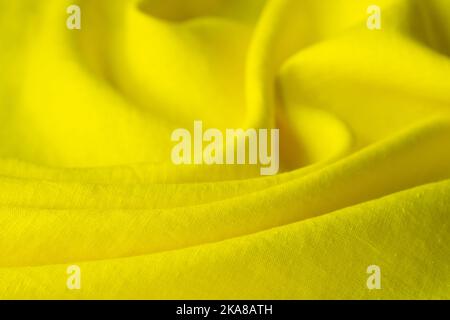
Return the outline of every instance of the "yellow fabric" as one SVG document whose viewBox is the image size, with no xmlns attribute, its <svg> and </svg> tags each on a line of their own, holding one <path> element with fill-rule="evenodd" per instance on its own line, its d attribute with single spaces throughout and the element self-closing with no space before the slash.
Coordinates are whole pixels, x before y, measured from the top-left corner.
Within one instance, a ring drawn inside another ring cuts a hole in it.
<svg viewBox="0 0 450 320">
<path fill-rule="evenodd" d="M 0 298 L 126 299 L 224 299 L 402 299 L 450 299 L 450 4 L 445 0 L 181 0 L 0 0 Z M 282 174 L 262 178 L 252 166 L 174 166 L 171 162 L 171 132 L 177 128 L 191 128 L 194 120 L 203 120 L 205 127 L 230 128 L 280 128 Z M 375 2 L 382 8 L 382 30 L 370 30 L 366 27 L 367 7 Z M 82 13 L 82 30 L 66 29 L 67 6 L 78 3 Z M 368 290 L 366 268 L 371 265 L 381 266 L 382 289 Z M 81 267 L 81 290 L 68 290 L 66 267 L 75 264 Z"/>
</svg>

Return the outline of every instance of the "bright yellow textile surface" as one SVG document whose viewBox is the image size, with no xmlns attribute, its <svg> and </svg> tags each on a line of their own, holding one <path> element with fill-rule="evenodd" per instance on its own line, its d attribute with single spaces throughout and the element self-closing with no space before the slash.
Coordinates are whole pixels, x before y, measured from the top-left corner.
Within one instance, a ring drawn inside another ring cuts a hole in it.
<svg viewBox="0 0 450 320">
<path fill-rule="evenodd" d="M 450 5 L 448 0 L 285 0 L 0 0 L 0 298 L 78 299 L 105 298 L 162 298 L 349 299 L 450 298 Z M 221 128 L 280 128 L 282 174 L 260 178 L 259 171 L 247 166 L 172 166 L 170 132 L 179 127 L 191 128 L 194 120 L 203 120 L 205 126 Z M 382 30 L 370 30 L 366 27 L 367 7 L 373 3 L 382 7 Z M 66 29 L 67 7 L 76 2 L 82 9 L 82 30 Z M 81 290 L 68 290 L 66 267 L 74 264 L 81 266 Z M 366 268 L 371 265 L 381 266 L 382 289 L 368 290 Z"/>
</svg>

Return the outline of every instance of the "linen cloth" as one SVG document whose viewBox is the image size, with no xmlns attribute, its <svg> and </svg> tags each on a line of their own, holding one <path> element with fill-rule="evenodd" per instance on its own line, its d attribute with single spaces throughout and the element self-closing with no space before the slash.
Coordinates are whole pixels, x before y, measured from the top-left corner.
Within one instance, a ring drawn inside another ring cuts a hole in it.
<svg viewBox="0 0 450 320">
<path fill-rule="evenodd" d="M 0 1 L 0 299 L 430 299 L 450 299 L 450 5 L 448 0 L 90 0 Z M 201 120 L 209 128 L 280 128 L 281 174 L 262 178 L 255 166 L 176 166 L 171 163 L 171 132 L 177 128 L 191 128 L 194 120 Z M 81 30 L 66 29 L 67 7 L 73 3 L 81 8 Z M 381 7 L 382 30 L 367 29 L 367 8 L 374 3 Z M 67 290 L 67 267 L 71 265 L 81 267 L 81 290 Z M 381 290 L 369 290 L 366 284 L 369 265 L 380 266 Z"/>
</svg>

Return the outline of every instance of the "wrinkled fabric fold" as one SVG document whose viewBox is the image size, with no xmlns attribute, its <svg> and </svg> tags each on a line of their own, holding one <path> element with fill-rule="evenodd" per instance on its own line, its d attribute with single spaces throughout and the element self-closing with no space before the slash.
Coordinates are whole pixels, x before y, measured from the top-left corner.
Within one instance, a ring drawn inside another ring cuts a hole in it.
<svg viewBox="0 0 450 320">
<path fill-rule="evenodd" d="M 369 30 L 366 25 L 368 0 L 192 0 L 6 1 L 0 0 L 0 299 L 434 299 L 450 299 L 450 7 L 446 0 L 381 0 L 382 30 Z M 211 128 L 280 128 L 280 175 L 262 177 L 253 165 L 175 166 L 171 161 L 171 132 L 178 128 L 191 128 L 196 119 Z M 66 8 L 75 2 L 82 10 L 82 30 L 68 30 L 65 26 Z M 382 269 L 382 290 L 368 290 L 366 267 L 376 264 Z M 68 291 L 66 267 L 75 264 L 82 270 L 82 289 Z"/>
</svg>

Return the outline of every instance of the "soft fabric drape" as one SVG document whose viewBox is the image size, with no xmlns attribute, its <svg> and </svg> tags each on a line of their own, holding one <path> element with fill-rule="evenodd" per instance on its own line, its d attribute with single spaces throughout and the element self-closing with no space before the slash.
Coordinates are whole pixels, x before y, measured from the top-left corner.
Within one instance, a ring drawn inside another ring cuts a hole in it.
<svg viewBox="0 0 450 320">
<path fill-rule="evenodd" d="M 75 0 L 0 0 L 0 299 L 374 299 L 450 299 L 450 2 L 446 0 Z M 192 128 L 193 120 L 202 120 L 208 128 L 280 128 L 281 174 L 262 178 L 255 166 L 176 166 L 171 163 L 171 132 L 177 128 Z M 67 7 L 73 3 L 81 6 L 81 30 L 66 29 Z M 374 3 L 381 7 L 382 30 L 367 29 L 367 8 Z M 367 289 L 367 267 L 375 264 L 381 268 L 381 290 Z M 66 285 L 69 265 L 81 267 L 81 290 L 69 290 Z"/>
</svg>

